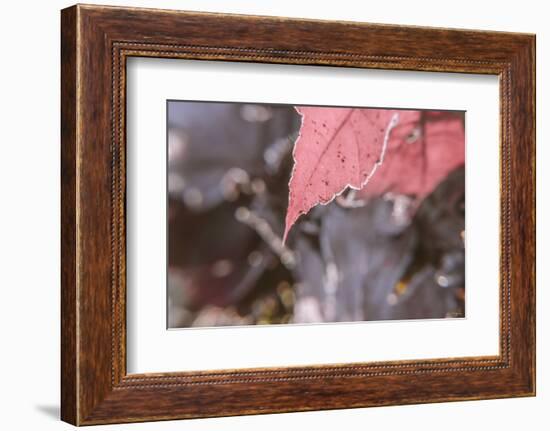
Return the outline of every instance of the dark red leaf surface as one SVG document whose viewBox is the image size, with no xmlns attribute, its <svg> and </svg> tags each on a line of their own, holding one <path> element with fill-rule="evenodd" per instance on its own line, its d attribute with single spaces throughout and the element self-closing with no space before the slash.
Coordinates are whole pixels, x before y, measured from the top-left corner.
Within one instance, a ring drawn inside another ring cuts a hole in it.
<svg viewBox="0 0 550 431">
<path fill-rule="evenodd" d="M 378 196 L 388 192 L 410 195 L 419 200 L 431 193 L 435 188 L 451 171 L 464 164 L 465 156 L 465 137 L 462 117 L 450 112 L 436 111 L 401 111 L 399 123 L 391 132 L 384 161 L 369 182 L 360 192 L 358 196 Z"/>
</svg>

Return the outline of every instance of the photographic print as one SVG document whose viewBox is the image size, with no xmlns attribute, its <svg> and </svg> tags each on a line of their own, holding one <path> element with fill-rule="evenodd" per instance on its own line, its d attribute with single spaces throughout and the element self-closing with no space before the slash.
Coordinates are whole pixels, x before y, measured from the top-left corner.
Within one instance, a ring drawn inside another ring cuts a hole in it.
<svg viewBox="0 0 550 431">
<path fill-rule="evenodd" d="M 465 112 L 455 111 L 236 103 L 169 100 L 167 104 L 168 276 L 167 315 L 169 328 L 325 323 L 387 320 L 465 318 Z"/>
</svg>

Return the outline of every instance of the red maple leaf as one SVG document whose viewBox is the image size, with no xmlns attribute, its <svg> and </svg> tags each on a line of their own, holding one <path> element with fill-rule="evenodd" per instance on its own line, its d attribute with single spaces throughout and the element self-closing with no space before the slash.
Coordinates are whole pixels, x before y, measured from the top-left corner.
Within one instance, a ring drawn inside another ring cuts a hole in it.
<svg viewBox="0 0 550 431">
<path fill-rule="evenodd" d="M 300 216 L 319 204 L 326 204 L 349 188 L 360 190 L 359 196 L 376 196 L 391 191 L 396 193 L 412 195 L 419 199 L 429 194 L 450 171 L 464 163 L 464 130 L 461 117 L 446 112 L 355 108 L 296 107 L 302 118 L 300 133 L 293 150 L 294 166 L 289 185 L 289 203 L 286 216 L 284 242 L 291 228 Z"/>
</svg>

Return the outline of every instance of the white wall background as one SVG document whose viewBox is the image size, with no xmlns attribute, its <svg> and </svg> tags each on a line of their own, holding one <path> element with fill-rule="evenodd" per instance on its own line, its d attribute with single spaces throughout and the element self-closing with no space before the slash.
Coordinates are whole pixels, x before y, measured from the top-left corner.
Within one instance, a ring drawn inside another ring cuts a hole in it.
<svg viewBox="0 0 550 431">
<path fill-rule="evenodd" d="M 46 2 L 34 1 L 4 2 L 0 16 L 2 55 L 0 70 L 0 287 L 1 352 L 0 357 L 0 428 L 9 430 L 28 429 L 53 430 L 71 428 L 57 419 L 59 406 L 59 174 L 59 10 L 71 4 L 66 1 L 50 0 Z M 398 0 L 374 2 L 343 0 L 332 2 L 285 0 L 192 0 L 170 1 L 136 0 L 111 2 L 105 0 L 100 3 L 136 6 L 388 23 L 527 32 L 537 33 L 538 191 L 538 320 L 538 397 L 531 398 L 272 415 L 98 427 L 94 429 L 177 430 L 248 430 L 311 429 L 315 430 L 354 429 L 460 430 L 488 427 L 502 431 L 526 428 L 535 430 L 547 429 L 550 419 L 550 296 L 544 291 L 550 275 L 544 264 L 550 257 L 550 230 L 542 222 L 550 216 L 550 197 L 544 185 L 550 185 L 550 170 L 542 168 L 550 162 L 550 150 L 544 144 L 549 138 L 550 128 L 544 120 L 550 116 L 549 75 L 550 30 L 544 2 L 534 0 L 485 2 L 465 0 L 451 2 Z"/>
</svg>

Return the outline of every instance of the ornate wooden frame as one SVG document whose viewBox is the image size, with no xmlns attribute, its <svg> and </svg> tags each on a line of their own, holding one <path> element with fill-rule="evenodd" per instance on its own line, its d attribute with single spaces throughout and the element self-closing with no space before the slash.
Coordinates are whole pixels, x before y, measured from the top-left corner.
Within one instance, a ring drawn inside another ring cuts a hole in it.
<svg viewBox="0 0 550 431">
<path fill-rule="evenodd" d="M 61 419 L 76 425 L 373 406 L 535 395 L 535 35 L 261 17 L 79 5 L 62 10 L 61 42 L 62 52 L 62 154 L 62 379 Z M 500 352 L 499 356 L 300 367 L 127 375 L 125 361 L 125 64 L 129 56 L 136 56 L 390 69 L 491 74 L 500 76 L 501 136 L 501 181 Z"/>
</svg>

